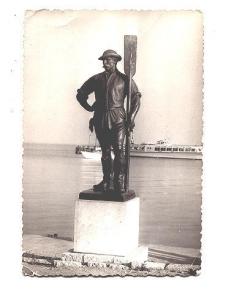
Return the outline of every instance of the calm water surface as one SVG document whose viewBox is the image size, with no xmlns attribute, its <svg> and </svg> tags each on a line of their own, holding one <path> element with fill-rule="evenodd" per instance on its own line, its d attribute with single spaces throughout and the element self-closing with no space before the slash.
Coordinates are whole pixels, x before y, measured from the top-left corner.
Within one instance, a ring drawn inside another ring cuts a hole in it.
<svg viewBox="0 0 234 300">
<path fill-rule="evenodd" d="M 140 244 L 155 245 L 159 244 L 178 247 L 200 248 L 201 216 L 201 183 L 202 161 L 198 160 L 168 159 L 142 158 L 131 158 L 130 175 L 130 187 L 135 190 L 141 201 L 140 214 Z M 101 180 L 102 176 L 100 162 L 85 159 L 78 155 L 58 155 L 46 152 L 42 154 L 40 152 L 32 154 L 26 152 L 24 159 L 23 224 L 23 230 L 25 234 L 37 234 L 44 235 L 57 233 L 60 237 L 73 238 L 74 204 L 79 192 L 90 187 Z"/>
</svg>

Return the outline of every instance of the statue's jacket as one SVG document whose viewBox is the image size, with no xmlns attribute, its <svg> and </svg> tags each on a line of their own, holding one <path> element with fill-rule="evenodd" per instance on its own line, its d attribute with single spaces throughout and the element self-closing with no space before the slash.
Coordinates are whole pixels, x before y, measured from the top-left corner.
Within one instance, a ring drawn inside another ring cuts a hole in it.
<svg viewBox="0 0 234 300">
<path fill-rule="evenodd" d="M 108 76 L 107 72 L 103 72 L 95 75 L 90 78 L 78 89 L 76 98 L 81 105 L 88 111 L 94 111 L 94 126 L 101 128 L 107 128 L 111 129 L 114 125 L 125 121 L 126 117 L 126 113 L 124 107 L 124 102 L 128 92 L 128 80 L 127 76 L 116 69 L 115 71 Z M 132 80 L 131 86 L 131 93 L 130 116 L 134 114 L 139 108 L 141 95 L 134 80 Z M 95 98 L 96 100 L 92 106 L 89 105 L 87 101 L 89 95 L 94 92 L 95 94 Z"/>
</svg>

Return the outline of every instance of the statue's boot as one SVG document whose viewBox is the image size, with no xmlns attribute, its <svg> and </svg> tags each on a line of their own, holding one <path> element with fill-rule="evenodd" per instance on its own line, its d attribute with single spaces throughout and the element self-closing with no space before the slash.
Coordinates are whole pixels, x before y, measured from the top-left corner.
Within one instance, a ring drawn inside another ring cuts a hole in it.
<svg viewBox="0 0 234 300">
<path fill-rule="evenodd" d="M 119 174 L 118 178 L 116 179 L 114 179 L 114 191 L 119 194 L 120 192 L 120 194 L 125 192 L 124 181 L 124 176 L 123 174 Z"/>
<path fill-rule="evenodd" d="M 93 190 L 97 192 L 108 192 L 110 189 L 110 183 L 106 181 L 102 180 L 99 184 L 93 185 Z"/>
<path fill-rule="evenodd" d="M 103 179 L 100 183 L 93 186 L 93 190 L 99 192 L 108 192 L 110 189 L 111 182 L 112 164 L 112 160 L 110 155 L 108 158 L 103 158 L 101 159 L 103 172 Z"/>
<path fill-rule="evenodd" d="M 123 152 L 121 151 L 120 155 L 118 155 L 115 157 L 114 164 L 114 191 L 117 193 L 124 193 L 125 191 L 124 183 L 125 173 L 125 160 Z"/>
</svg>

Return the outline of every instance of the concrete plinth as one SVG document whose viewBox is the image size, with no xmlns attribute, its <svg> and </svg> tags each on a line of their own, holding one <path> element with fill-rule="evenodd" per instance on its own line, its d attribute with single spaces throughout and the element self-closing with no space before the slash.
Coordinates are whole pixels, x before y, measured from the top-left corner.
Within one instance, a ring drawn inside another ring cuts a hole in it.
<svg viewBox="0 0 234 300">
<path fill-rule="evenodd" d="M 127 256 L 138 248 L 139 230 L 139 198 L 136 197 L 132 199 L 124 202 L 97 200 L 88 200 L 80 199 L 76 200 L 75 213 L 74 252 L 123 256 Z"/>
</svg>

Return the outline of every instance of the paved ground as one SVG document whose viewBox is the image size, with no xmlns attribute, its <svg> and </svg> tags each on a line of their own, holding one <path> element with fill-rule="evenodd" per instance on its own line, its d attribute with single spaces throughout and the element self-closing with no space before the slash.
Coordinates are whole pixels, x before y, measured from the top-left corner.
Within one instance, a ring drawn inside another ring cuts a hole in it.
<svg viewBox="0 0 234 300">
<path fill-rule="evenodd" d="M 55 265 L 54 262 L 60 262 L 63 253 L 73 249 L 73 242 L 66 240 L 57 238 L 45 237 L 37 235 L 23 235 L 23 274 L 30 276 L 67 276 L 100 276 L 104 277 L 109 276 L 173 276 L 177 275 L 182 276 L 197 275 L 197 272 L 200 268 L 200 254 L 198 250 L 194 249 L 169 247 L 160 245 L 156 246 L 149 246 L 149 255 L 148 262 L 165 263 L 165 269 L 156 269 L 158 268 L 148 269 L 136 268 L 135 270 L 128 266 L 118 266 L 112 265 L 108 267 L 104 266 L 82 266 L 77 268 L 66 266 Z"/>
<path fill-rule="evenodd" d="M 57 258 L 61 258 L 62 254 L 63 253 L 68 251 L 72 249 L 73 247 L 73 242 L 71 241 L 56 238 L 46 237 L 38 235 L 23 235 L 23 243 L 22 247 L 24 252 L 31 253 L 35 255 L 49 257 Z"/>
</svg>

